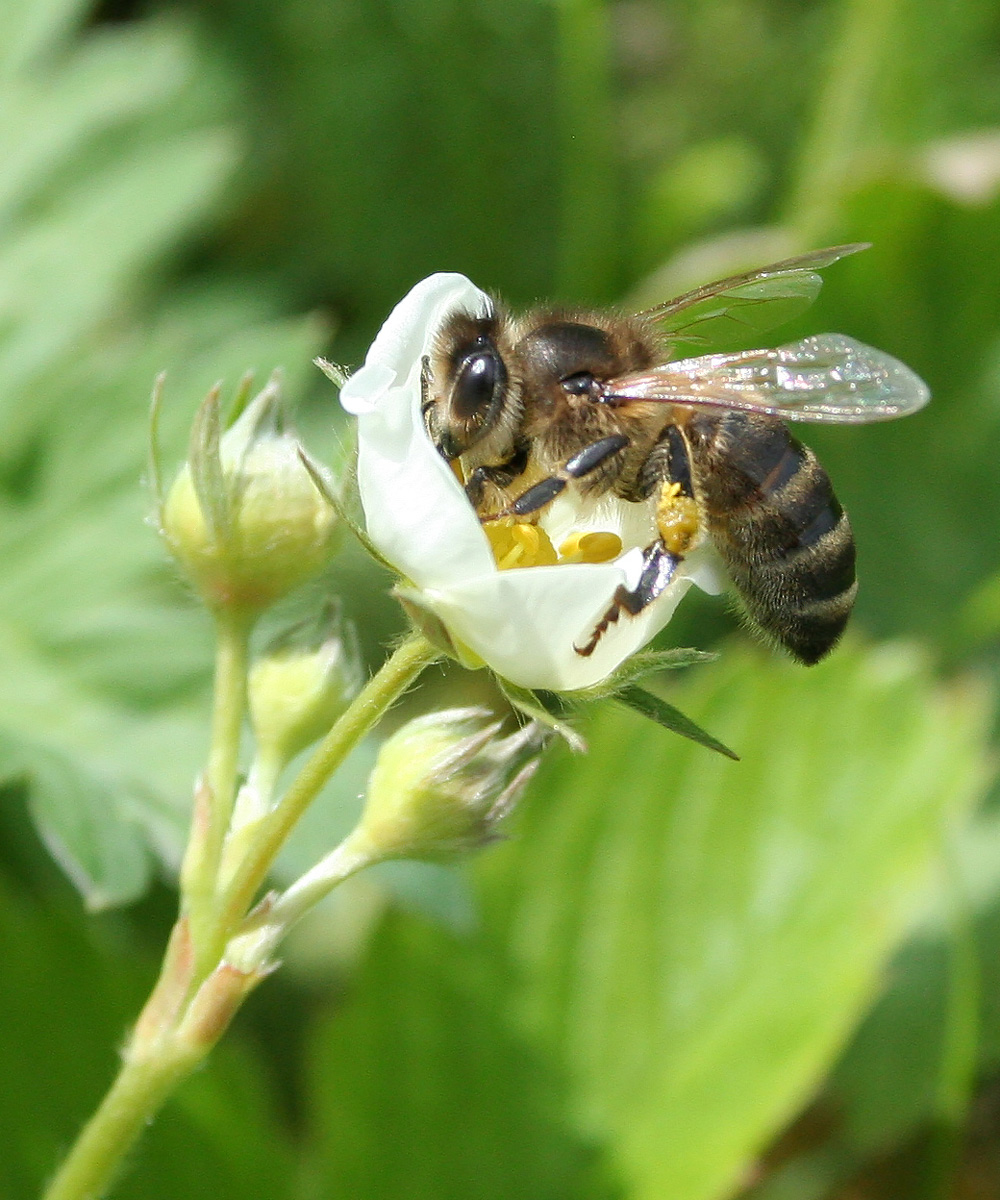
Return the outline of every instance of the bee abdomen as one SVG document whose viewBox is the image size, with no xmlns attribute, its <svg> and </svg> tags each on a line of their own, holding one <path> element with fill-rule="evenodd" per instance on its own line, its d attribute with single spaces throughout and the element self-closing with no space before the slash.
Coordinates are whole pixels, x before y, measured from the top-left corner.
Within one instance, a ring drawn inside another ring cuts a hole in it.
<svg viewBox="0 0 1000 1200">
<path fill-rule="evenodd" d="M 855 546 L 848 518 L 834 495 L 830 481 L 812 451 L 800 444 L 780 422 L 731 412 L 723 420 L 714 440 L 718 452 L 724 452 L 723 484 L 718 485 L 719 471 L 709 473 L 705 496 L 712 535 L 752 621 L 805 664 L 815 663 L 834 646 L 846 626 L 856 595 Z"/>
</svg>

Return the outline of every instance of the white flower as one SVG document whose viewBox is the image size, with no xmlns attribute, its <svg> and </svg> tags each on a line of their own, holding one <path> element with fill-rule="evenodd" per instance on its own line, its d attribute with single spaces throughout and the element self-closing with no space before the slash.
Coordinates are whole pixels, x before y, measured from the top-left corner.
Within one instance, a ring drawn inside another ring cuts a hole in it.
<svg viewBox="0 0 1000 1200">
<path fill-rule="evenodd" d="M 624 550 L 614 561 L 499 569 L 486 534 L 453 471 L 432 445 L 420 413 L 420 362 L 446 317 L 458 309 L 480 317 L 490 312 L 491 299 L 460 274 L 439 273 L 419 282 L 392 312 L 370 348 L 364 366 L 344 384 L 340 398 L 346 410 L 358 417 L 358 481 L 368 534 L 375 546 L 420 592 L 420 603 L 441 619 L 453 637 L 503 677 L 522 687 L 567 691 L 592 686 L 608 676 L 665 625 L 692 581 L 710 591 L 718 591 L 717 569 L 710 551 L 697 550 L 682 563 L 667 590 L 635 618 L 626 614 L 609 627 L 590 656 L 582 656 L 575 647 L 587 644 L 621 584 L 632 589 L 638 581 L 643 548 L 656 537 L 653 505 L 627 503 L 609 495 L 590 502 L 565 493 L 543 511 L 539 522 L 554 547 L 562 547 L 570 534 L 601 530 L 619 536 Z"/>
</svg>

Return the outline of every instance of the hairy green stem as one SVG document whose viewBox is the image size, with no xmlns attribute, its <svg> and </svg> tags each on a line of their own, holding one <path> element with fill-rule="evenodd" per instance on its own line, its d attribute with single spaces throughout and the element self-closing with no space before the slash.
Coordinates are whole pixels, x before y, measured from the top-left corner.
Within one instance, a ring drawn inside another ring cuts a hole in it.
<svg viewBox="0 0 1000 1200">
<path fill-rule="evenodd" d="M 299 818 L 347 755 L 393 703 L 405 692 L 425 667 L 439 657 L 439 653 L 422 635 L 415 633 L 402 643 L 360 693 L 315 750 L 280 802 L 264 821 L 236 872 L 222 901 L 217 928 L 223 943 L 230 936 L 257 894 L 276 855 Z"/>
<path fill-rule="evenodd" d="M 385 859 L 358 827 L 345 840 L 272 902 L 260 906 L 244 924 L 240 933 L 227 944 L 226 961 L 248 973 L 266 970 L 274 960 L 274 953 L 291 928 L 333 890 L 352 875 Z"/>
<path fill-rule="evenodd" d="M 400 646 L 364 688 L 315 751 L 276 808 L 260 822 L 221 899 L 215 896 L 226 824 L 218 835 L 214 823 L 228 822 L 235 793 L 239 736 L 245 704 L 247 628 L 230 627 L 220 639 L 212 747 L 208 771 L 212 794 L 205 823 L 192 827 L 192 839 L 202 839 L 208 848 L 186 856 L 185 869 L 197 862 L 199 872 L 188 878 L 185 898 L 188 908 L 175 929 L 162 974 L 141 1017 L 119 1075 L 59 1169 L 42 1200 L 95 1200 L 104 1195 L 121 1161 L 172 1090 L 203 1060 L 244 998 L 265 974 L 223 961 L 228 941 L 236 934 L 275 857 L 294 825 L 345 757 L 439 653 L 422 635 L 414 634 Z M 313 876 L 306 890 L 315 899 L 373 859 L 348 838 L 340 857 L 328 856 L 322 887 Z M 296 893 L 289 902 L 287 917 L 301 916 L 303 895 Z M 208 914 L 196 907 L 208 896 L 215 902 Z M 187 930 L 189 921 L 196 962 L 191 963 Z M 200 944 L 193 929 L 196 911 L 200 928 Z M 215 863 L 216 875 L 208 876 L 206 863 Z"/>
<path fill-rule="evenodd" d="M 206 925 L 212 914 L 222 852 L 232 813 L 237 788 L 240 739 L 247 702 L 248 647 L 252 621 L 238 613 L 223 610 L 216 618 L 217 644 L 214 695 L 209 754 L 202 787 L 197 790 L 191 834 L 181 873 L 182 911 L 189 916 L 196 955 L 202 964 Z"/>
<path fill-rule="evenodd" d="M 132 1062 L 126 1061 L 111 1088 L 85 1127 L 44 1194 L 43 1200 L 98 1200 L 105 1192 L 123 1158 L 175 1086 L 193 1070 L 203 1055 L 189 1050 L 183 1053 L 164 1053 L 156 1058 Z"/>
<path fill-rule="evenodd" d="M 365 835 L 357 828 L 337 847 L 281 894 L 268 914 L 268 920 L 287 930 L 343 881 L 360 870 L 381 860 L 381 856 Z"/>
</svg>

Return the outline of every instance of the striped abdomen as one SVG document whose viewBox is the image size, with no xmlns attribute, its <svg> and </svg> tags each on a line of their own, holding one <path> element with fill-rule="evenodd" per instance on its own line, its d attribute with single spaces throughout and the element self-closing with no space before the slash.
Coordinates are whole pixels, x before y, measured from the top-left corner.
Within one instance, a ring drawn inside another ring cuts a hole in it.
<svg viewBox="0 0 1000 1200">
<path fill-rule="evenodd" d="M 855 548 L 848 518 L 835 497 L 828 476 L 811 451 L 796 440 L 778 419 L 729 411 L 721 415 L 698 413 L 687 425 L 702 501 L 712 538 L 752 621 L 805 664 L 815 663 L 832 648 L 844 630 L 856 595 Z"/>
</svg>

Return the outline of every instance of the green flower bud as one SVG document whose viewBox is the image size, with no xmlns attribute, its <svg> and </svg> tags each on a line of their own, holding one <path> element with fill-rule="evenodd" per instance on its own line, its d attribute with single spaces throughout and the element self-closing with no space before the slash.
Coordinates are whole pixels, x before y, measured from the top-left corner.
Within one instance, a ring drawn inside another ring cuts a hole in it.
<svg viewBox="0 0 1000 1200">
<path fill-rule="evenodd" d="M 502 722 L 489 720 L 491 713 L 482 707 L 440 711 L 409 722 L 384 742 L 369 781 L 366 805 L 357 834 L 382 858 L 450 859 L 498 840 L 498 825 L 516 804 L 539 764 L 539 751 L 549 736 L 534 722 L 506 738 L 497 738 Z"/>
<path fill-rule="evenodd" d="M 219 390 L 214 388 L 202 404 L 192 430 L 189 458 L 166 495 L 160 511 L 161 530 L 169 549 L 206 604 L 214 610 L 255 615 L 324 568 L 333 553 L 336 514 L 312 476 L 320 469 L 305 466 L 297 439 L 284 426 L 279 382 L 275 377 L 247 407 L 229 430 L 220 436 Z"/>
<path fill-rule="evenodd" d="M 272 763 L 279 772 L 292 758 L 325 734 L 346 708 L 363 683 L 363 672 L 355 631 L 343 622 L 338 611 L 330 608 L 318 620 L 312 619 L 290 629 L 251 667 L 248 680 L 249 711 L 259 759 Z"/>
</svg>

